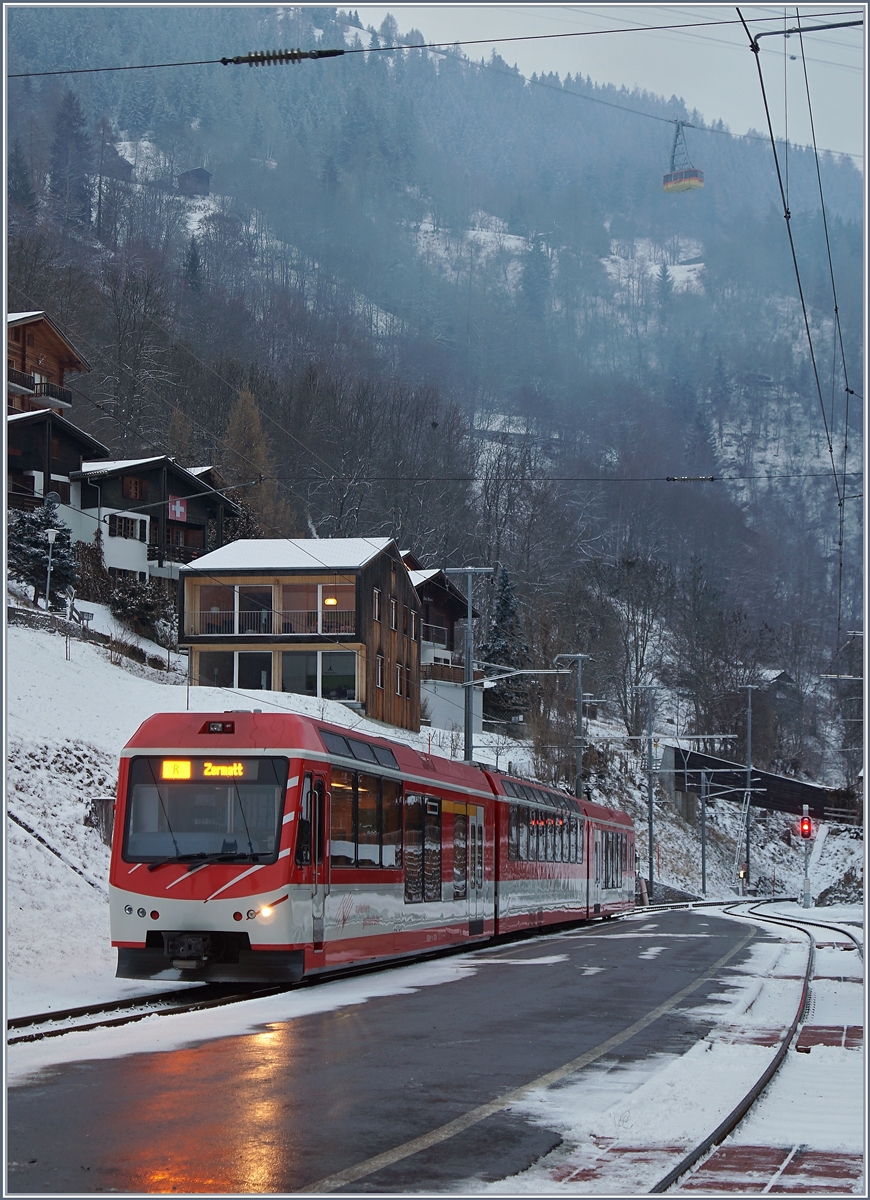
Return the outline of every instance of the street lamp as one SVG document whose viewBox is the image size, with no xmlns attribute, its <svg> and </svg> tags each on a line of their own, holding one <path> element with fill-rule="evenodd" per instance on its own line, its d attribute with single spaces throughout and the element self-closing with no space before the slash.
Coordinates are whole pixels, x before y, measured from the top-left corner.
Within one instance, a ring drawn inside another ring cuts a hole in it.
<svg viewBox="0 0 870 1200">
<path fill-rule="evenodd" d="M 52 528 L 46 530 L 49 545 L 45 603 L 46 601 L 46 611 L 49 611 L 50 605 L 50 585 L 52 557 L 52 549 L 59 530 Z"/>
</svg>

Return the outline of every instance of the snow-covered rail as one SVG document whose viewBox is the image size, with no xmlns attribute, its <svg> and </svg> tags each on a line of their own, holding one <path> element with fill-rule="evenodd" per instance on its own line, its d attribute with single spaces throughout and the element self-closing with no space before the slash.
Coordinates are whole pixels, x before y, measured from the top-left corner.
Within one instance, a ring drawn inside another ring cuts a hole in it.
<svg viewBox="0 0 870 1200">
<path fill-rule="evenodd" d="M 863 959 L 863 943 L 858 937 L 838 925 L 778 914 L 772 915 L 758 912 L 762 904 L 783 903 L 782 898 L 755 902 L 738 901 L 721 905 L 723 911 L 755 920 L 800 931 L 808 938 L 807 962 L 799 1001 L 792 1021 L 768 1066 L 716 1129 L 699 1143 L 671 1170 L 650 1189 L 650 1194 L 663 1193 L 667 1191 L 735 1131 L 737 1127 L 763 1093 L 784 1061 L 807 1009 L 811 982 L 814 976 L 816 941 L 813 929 L 824 929 L 838 935 L 838 940 L 849 939 Z M 738 911 L 741 905 L 749 905 L 743 914 Z"/>
<path fill-rule="evenodd" d="M 8 1045 L 61 1036 L 65 1034 L 133 1023 L 155 1015 L 171 1015 L 222 1006 L 274 994 L 287 989 L 287 985 L 274 985 L 240 992 L 236 986 L 213 984 L 199 987 L 183 993 L 176 991 L 151 994 L 133 998 L 10 1019 L 7 1023 L 7 1030 L 27 1030 L 7 1038 Z M 190 996 L 186 1001 L 181 996 Z"/>
</svg>

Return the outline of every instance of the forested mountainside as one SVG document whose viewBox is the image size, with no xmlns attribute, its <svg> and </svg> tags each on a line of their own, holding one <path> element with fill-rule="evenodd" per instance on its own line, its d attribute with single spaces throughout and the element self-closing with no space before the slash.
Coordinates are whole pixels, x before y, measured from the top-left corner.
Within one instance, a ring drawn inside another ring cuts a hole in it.
<svg viewBox="0 0 870 1200">
<path fill-rule="evenodd" d="M 596 84 L 584 76 L 523 78 L 497 55 L 477 64 L 461 54 L 408 50 L 265 68 L 216 65 L 9 81 L 9 310 L 47 308 L 95 368 L 76 382 L 76 420 L 124 456 L 164 448 L 184 462 L 219 462 L 231 484 L 266 478 L 248 492 L 262 529 L 310 536 L 391 533 L 426 561 L 502 563 L 518 589 L 528 653 L 539 663 L 561 650 L 590 649 L 589 689 L 620 701 L 632 728 L 639 718 L 631 686 L 654 679 L 695 695 L 698 727 L 738 718 L 714 698 L 777 668 L 800 680 L 800 716 L 770 740 L 768 759 L 837 776 L 844 757 L 824 750 L 826 729 L 839 747 L 838 706 L 826 708 L 818 677 L 861 612 L 860 478 L 847 473 L 838 496 L 831 469 L 860 470 L 862 405 L 852 397 L 846 446 L 846 380 L 861 392 L 863 180 L 850 161 L 823 154 L 820 165 L 842 335 L 840 354 L 815 159 L 808 150 L 788 148 L 788 198 L 822 397 L 808 350 L 769 143 L 763 136 L 739 138 L 683 102 Z M 423 41 L 391 20 L 365 31 L 357 15 L 327 8 L 33 8 L 8 9 L 8 72 L 216 59 L 254 49 L 381 46 Z M 690 121 L 689 152 L 707 180 L 702 192 L 663 193 L 675 118 Z M 177 175 L 202 166 L 211 174 L 209 196 L 182 195 Z M 666 476 L 716 476 L 715 483 L 666 483 Z M 485 625 L 495 594 L 481 600 Z"/>
</svg>

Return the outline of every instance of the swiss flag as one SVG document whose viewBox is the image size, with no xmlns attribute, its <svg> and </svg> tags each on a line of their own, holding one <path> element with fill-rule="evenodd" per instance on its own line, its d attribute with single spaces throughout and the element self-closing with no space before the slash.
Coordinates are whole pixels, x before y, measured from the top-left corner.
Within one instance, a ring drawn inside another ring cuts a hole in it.
<svg viewBox="0 0 870 1200">
<path fill-rule="evenodd" d="M 169 500 L 169 519 L 175 521 L 186 522 L 186 498 L 175 497 L 170 495 Z"/>
</svg>

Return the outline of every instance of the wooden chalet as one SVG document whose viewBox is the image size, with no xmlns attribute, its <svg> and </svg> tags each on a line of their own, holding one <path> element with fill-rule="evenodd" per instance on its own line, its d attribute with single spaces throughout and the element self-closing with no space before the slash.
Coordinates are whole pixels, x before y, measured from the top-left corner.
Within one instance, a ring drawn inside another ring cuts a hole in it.
<svg viewBox="0 0 870 1200">
<path fill-rule="evenodd" d="M 59 413 L 72 407 L 72 392 L 65 386 L 68 373 L 91 371 L 89 364 L 55 322 L 43 311 L 9 313 L 7 320 L 7 413 L 13 413 L 49 410 Z"/>
<path fill-rule="evenodd" d="M 213 175 L 204 168 L 200 167 L 179 174 L 177 184 L 179 193 L 189 196 L 208 196 L 210 192 L 210 181 Z"/>
<path fill-rule="evenodd" d="M 420 724 L 420 602 L 395 541 L 385 538 L 273 539 L 236 541 L 180 568 L 179 644 L 189 647 L 191 679 L 197 685 L 281 691 L 340 701 L 374 719 L 416 731 Z"/>
<path fill-rule="evenodd" d="M 239 507 L 203 479 L 209 468 L 199 468 L 200 475 L 187 470 L 166 454 L 140 459 L 84 462 L 70 477 L 80 485 L 80 503 L 84 521 L 91 517 L 91 538 L 94 522 L 99 520 L 106 534 L 103 545 L 106 563 L 111 575 L 123 577 L 178 579 L 179 567 L 224 544 L 226 519 L 240 514 Z"/>
</svg>

